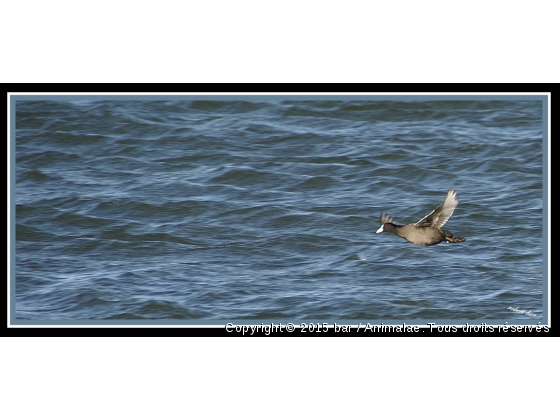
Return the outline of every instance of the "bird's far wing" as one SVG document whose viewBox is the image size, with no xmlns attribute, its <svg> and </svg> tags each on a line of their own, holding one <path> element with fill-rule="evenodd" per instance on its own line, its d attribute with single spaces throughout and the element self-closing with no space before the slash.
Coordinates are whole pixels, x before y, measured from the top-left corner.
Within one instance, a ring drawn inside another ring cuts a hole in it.
<svg viewBox="0 0 560 420">
<path fill-rule="evenodd" d="M 398 224 L 393 217 L 389 216 L 388 214 L 382 213 L 380 217 L 381 226 L 382 224 L 389 223 Z"/>
</svg>

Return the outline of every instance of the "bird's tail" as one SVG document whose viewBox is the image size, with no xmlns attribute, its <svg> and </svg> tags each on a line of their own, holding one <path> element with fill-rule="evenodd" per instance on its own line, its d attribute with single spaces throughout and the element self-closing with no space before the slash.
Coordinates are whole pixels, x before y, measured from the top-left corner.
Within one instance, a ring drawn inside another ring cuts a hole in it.
<svg viewBox="0 0 560 420">
<path fill-rule="evenodd" d="M 445 235 L 445 239 L 447 243 L 454 243 L 466 241 L 466 239 L 462 237 L 455 237 L 448 231 L 443 231 L 444 235 Z"/>
<path fill-rule="evenodd" d="M 446 241 L 449 243 L 453 243 L 466 241 L 466 239 L 462 237 L 451 237 L 453 238 L 446 237 Z"/>
</svg>

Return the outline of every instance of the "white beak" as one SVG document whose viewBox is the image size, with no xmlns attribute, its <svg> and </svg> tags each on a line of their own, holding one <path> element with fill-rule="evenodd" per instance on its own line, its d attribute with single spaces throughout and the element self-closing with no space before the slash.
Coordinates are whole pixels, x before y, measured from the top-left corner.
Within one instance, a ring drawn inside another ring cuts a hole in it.
<svg viewBox="0 0 560 420">
<path fill-rule="evenodd" d="M 380 233 L 384 231 L 384 227 L 382 224 L 381 226 L 376 232 L 376 233 Z"/>
</svg>

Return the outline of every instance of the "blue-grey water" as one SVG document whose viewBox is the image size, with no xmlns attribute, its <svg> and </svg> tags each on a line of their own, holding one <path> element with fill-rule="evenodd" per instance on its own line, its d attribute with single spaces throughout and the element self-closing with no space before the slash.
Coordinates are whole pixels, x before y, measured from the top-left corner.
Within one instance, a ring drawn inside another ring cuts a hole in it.
<svg viewBox="0 0 560 420">
<path fill-rule="evenodd" d="M 527 310 L 536 315 L 531 320 L 543 320 L 543 118 L 541 101 L 298 101 L 276 100 L 248 101 L 197 101 L 95 100 L 91 101 L 18 101 L 16 108 L 16 165 L 15 194 L 16 216 L 16 316 L 18 320 L 58 321 L 119 319 L 212 321 L 233 320 L 413 320 L 417 319 L 528 320 Z M 392 234 L 375 234 L 383 210 L 402 223 L 416 222 L 439 204 L 451 186 L 458 190 L 460 203 L 444 228 L 468 241 L 420 248 Z"/>
</svg>

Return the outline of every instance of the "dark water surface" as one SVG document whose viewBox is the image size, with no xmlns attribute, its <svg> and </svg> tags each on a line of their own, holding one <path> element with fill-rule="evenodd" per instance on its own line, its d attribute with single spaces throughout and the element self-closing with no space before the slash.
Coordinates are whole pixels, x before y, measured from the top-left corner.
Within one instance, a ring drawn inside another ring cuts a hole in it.
<svg viewBox="0 0 560 420">
<path fill-rule="evenodd" d="M 543 151 L 542 103 L 537 101 L 232 101 L 114 101 L 18 101 L 16 109 L 16 316 L 18 320 L 112 320 L 116 319 L 226 321 L 240 319 L 298 321 L 451 319 L 456 320 L 527 320 L 527 316 L 508 307 L 534 312 L 533 320 L 542 320 L 543 278 Z M 458 189 L 460 204 L 444 228 L 468 241 L 421 248 L 390 234 L 375 235 L 381 211 L 387 211 L 402 223 L 416 222 L 441 202 L 450 186 Z"/>
</svg>

